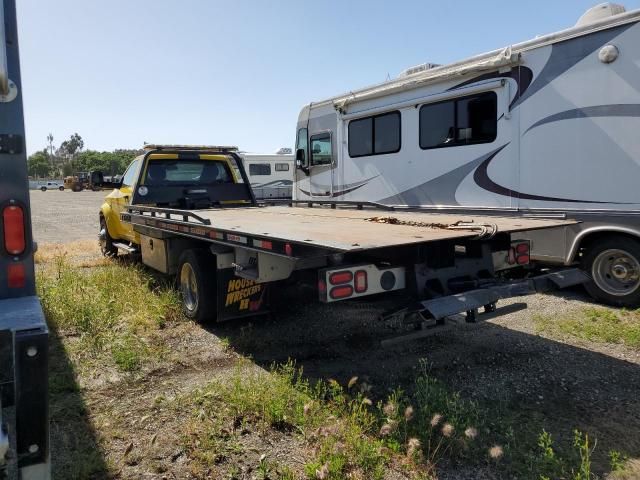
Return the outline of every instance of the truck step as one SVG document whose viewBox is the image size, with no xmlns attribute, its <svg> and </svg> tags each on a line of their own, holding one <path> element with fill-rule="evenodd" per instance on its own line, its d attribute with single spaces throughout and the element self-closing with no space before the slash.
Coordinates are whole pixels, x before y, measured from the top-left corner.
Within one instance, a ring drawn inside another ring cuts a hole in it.
<svg viewBox="0 0 640 480">
<path fill-rule="evenodd" d="M 130 254 L 135 254 L 139 252 L 140 251 L 136 248 L 124 243 L 118 242 L 113 242 L 113 246 Z"/>
</svg>

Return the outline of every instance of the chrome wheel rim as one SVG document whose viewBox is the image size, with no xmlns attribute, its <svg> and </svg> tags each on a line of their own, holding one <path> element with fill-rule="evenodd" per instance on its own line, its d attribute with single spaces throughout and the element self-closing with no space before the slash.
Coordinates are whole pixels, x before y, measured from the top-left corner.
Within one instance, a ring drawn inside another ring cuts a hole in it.
<svg viewBox="0 0 640 480">
<path fill-rule="evenodd" d="M 600 253 L 594 261 L 592 271 L 593 280 L 600 289 L 609 294 L 615 296 L 623 296 L 631 294 L 640 287 L 640 262 L 635 256 L 624 250 L 616 249 L 609 249 Z"/>
<path fill-rule="evenodd" d="M 102 253 L 105 254 L 107 250 L 107 246 L 106 237 L 107 233 L 106 232 L 106 227 L 102 224 L 101 223 L 101 228 L 98 237 L 99 241 L 99 245 Z"/>
<path fill-rule="evenodd" d="M 180 282 L 183 301 L 185 308 L 190 312 L 195 312 L 198 307 L 198 292 L 196 279 L 194 270 L 189 263 L 184 263 L 180 273 Z"/>
</svg>

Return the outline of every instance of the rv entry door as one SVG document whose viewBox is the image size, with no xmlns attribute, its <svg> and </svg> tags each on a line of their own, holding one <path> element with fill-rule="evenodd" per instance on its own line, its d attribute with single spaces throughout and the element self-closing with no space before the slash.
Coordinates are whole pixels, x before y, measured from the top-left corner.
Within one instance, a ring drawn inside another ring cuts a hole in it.
<svg viewBox="0 0 640 480">
<path fill-rule="evenodd" d="M 332 135 L 330 131 L 320 133 L 310 136 L 310 159 L 309 164 L 310 196 L 333 197 L 333 175 L 332 171 L 335 164 L 332 153 Z"/>
</svg>

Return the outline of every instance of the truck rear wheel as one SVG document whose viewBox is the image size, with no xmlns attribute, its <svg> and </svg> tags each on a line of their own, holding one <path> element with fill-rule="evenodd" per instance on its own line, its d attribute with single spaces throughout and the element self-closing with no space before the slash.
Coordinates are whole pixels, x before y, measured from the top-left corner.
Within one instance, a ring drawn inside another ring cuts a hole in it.
<svg viewBox="0 0 640 480">
<path fill-rule="evenodd" d="M 47 191 L 47 187 L 45 186 L 43 186 L 39 189 L 44 192 Z"/>
<path fill-rule="evenodd" d="M 177 282 L 182 298 L 183 313 L 189 318 L 201 323 L 216 320 L 216 282 L 215 278 L 216 266 L 213 256 L 207 250 L 186 250 L 181 254 L 178 266 Z"/>
<path fill-rule="evenodd" d="M 58 187 L 59 191 L 64 191 L 64 186 L 60 186 Z"/>
<path fill-rule="evenodd" d="M 584 285 L 589 294 L 597 300 L 610 305 L 631 308 L 640 306 L 640 241 L 622 236 L 612 236 L 589 247 L 583 257 L 582 262 L 583 269 L 591 276 L 592 280 Z"/>
</svg>

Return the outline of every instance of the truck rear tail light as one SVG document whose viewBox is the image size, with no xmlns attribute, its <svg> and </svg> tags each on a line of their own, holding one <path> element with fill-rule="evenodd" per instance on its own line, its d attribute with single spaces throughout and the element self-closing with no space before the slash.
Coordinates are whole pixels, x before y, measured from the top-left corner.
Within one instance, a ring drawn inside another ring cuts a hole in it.
<svg viewBox="0 0 640 480">
<path fill-rule="evenodd" d="M 21 255 L 26 249 L 25 235 L 24 214 L 23 209 L 19 206 L 11 205 L 4 208 L 3 213 L 4 245 L 7 252 L 11 255 Z"/>
<path fill-rule="evenodd" d="M 333 299 L 343 299 L 352 296 L 354 291 L 352 286 L 348 285 L 342 285 L 344 286 L 333 287 L 330 292 L 330 297 Z"/>
<path fill-rule="evenodd" d="M 349 283 L 353 280 L 353 273 L 350 271 L 340 271 L 331 274 L 329 278 L 329 282 L 333 285 L 337 285 Z"/>
<path fill-rule="evenodd" d="M 26 283 L 26 279 L 25 268 L 22 263 L 9 264 L 7 272 L 8 288 L 24 288 Z"/>
<path fill-rule="evenodd" d="M 292 256 L 293 254 L 292 248 L 291 244 L 287 243 L 286 243 L 284 248 L 286 256 Z"/>
<path fill-rule="evenodd" d="M 362 293 L 366 292 L 368 287 L 367 280 L 367 272 L 364 270 L 357 270 L 354 276 L 354 285 L 356 293 Z"/>
</svg>

